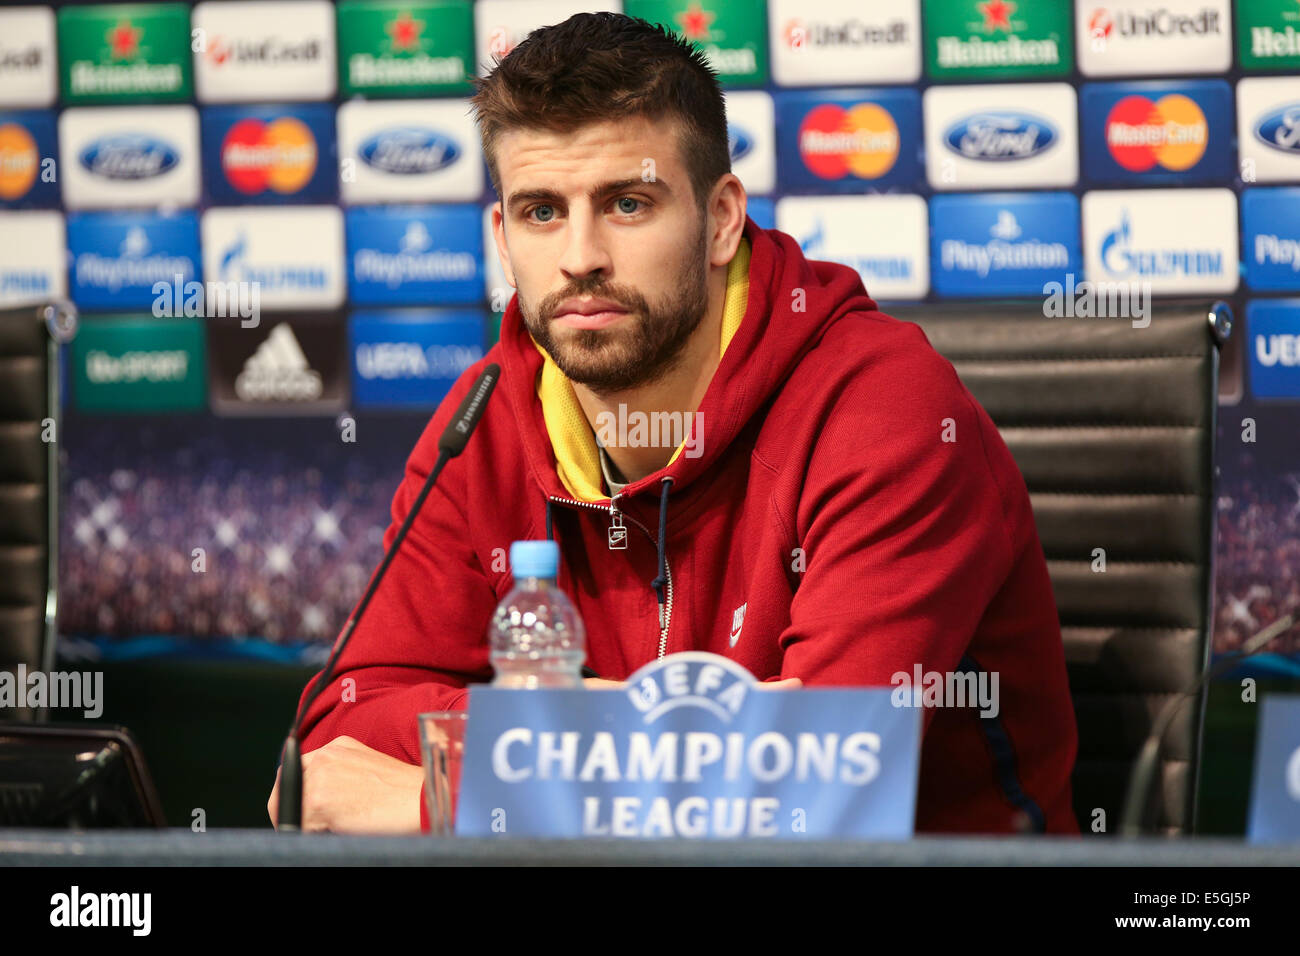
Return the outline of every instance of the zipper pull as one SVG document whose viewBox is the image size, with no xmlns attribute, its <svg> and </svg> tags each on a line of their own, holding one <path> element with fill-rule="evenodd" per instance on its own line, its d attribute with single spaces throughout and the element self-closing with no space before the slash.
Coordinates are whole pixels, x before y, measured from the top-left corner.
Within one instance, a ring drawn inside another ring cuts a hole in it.
<svg viewBox="0 0 1300 956">
<path fill-rule="evenodd" d="M 627 529 L 623 521 L 623 516 L 611 499 L 611 525 L 608 530 L 608 546 L 610 550 L 627 550 Z"/>
</svg>

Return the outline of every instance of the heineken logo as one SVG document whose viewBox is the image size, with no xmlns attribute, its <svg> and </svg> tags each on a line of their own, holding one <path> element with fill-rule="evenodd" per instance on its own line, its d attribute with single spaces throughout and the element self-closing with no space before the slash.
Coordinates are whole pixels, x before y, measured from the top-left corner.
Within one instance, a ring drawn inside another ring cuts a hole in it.
<svg viewBox="0 0 1300 956">
<path fill-rule="evenodd" d="M 687 9 L 675 16 L 678 29 L 690 41 L 707 41 L 711 39 L 711 27 L 717 16 L 713 11 L 704 10 L 698 0 L 692 0 Z"/>
<path fill-rule="evenodd" d="M 1065 75 L 1072 65 L 1072 32 L 1070 5 L 1050 0 L 979 0 L 972 2 L 947 1 L 922 4 L 928 33 L 927 54 L 932 72 L 966 75 Z"/>
<path fill-rule="evenodd" d="M 58 12 L 58 61 L 62 64 L 65 97 L 82 102 L 152 98 L 184 99 L 189 94 L 191 62 L 189 5 L 180 3 L 63 5 Z"/>
<path fill-rule="evenodd" d="M 144 31 L 132 25 L 129 20 L 123 20 L 106 33 L 106 39 L 113 59 L 134 59 L 140 55 L 139 43 Z"/>
<path fill-rule="evenodd" d="M 362 160 L 366 165 L 384 172 L 400 175 L 419 175 L 433 172 L 451 165 L 460 157 L 461 151 L 452 140 L 430 129 L 410 127 L 383 130 L 363 141 L 358 151 Z"/>
<path fill-rule="evenodd" d="M 943 67 L 1050 65 L 1060 62 L 1059 44 L 1055 38 L 1036 40 L 1025 40 L 1013 35 L 1001 40 L 987 40 L 977 36 L 966 38 L 951 36 L 939 37 L 937 42 L 939 64 Z"/>
<path fill-rule="evenodd" d="M 396 53 L 401 52 L 410 53 L 419 50 L 422 45 L 420 37 L 425 27 L 425 21 L 415 19 L 409 11 L 403 11 L 400 15 L 385 25 L 385 31 L 389 37 L 392 51 Z"/>
<path fill-rule="evenodd" d="M 999 30 L 1009 33 L 1013 30 L 1011 16 L 1016 11 L 1017 4 L 1003 0 L 986 0 L 975 5 L 983 17 L 983 30 L 987 33 L 992 33 Z M 1022 29 L 1023 25 L 1016 27 Z"/>
<path fill-rule="evenodd" d="M 700 47 L 713 70 L 721 75 L 752 76 L 761 72 L 757 49 L 753 42 L 747 42 L 749 28 L 741 28 L 733 17 L 725 21 L 725 29 L 714 29 L 720 15 L 713 10 L 705 8 L 698 0 L 691 0 L 686 9 L 672 14 L 671 20 L 680 36 Z M 720 45 L 723 40 L 731 41 L 727 46 Z"/>
<path fill-rule="evenodd" d="M 158 176 L 176 167 L 180 159 L 178 151 L 167 143 L 149 136 L 124 134 L 102 137 L 91 142 L 79 155 L 80 164 L 92 174 L 115 180 L 140 180 Z"/>
<path fill-rule="evenodd" d="M 425 84 L 455 84 L 465 81 L 464 61 L 459 57 L 429 57 L 423 55 L 405 58 L 379 57 L 366 53 L 356 53 L 348 61 L 350 79 L 353 85 L 358 87 Z"/>
<path fill-rule="evenodd" d="M 78 61 L 71 66 L 70 73 L 72 92 L 76 94 L 139 92 L 170 92 L 181 86 L 183 76 L 180 64 L 152 64 L 141 62 L 124 65 L 96 65 L 86 61 Z"/>
<path fill-rule="evenodd" d="M 1287 24 L 1281 31 L 1268 26 L 1252 27 L 1250 31 L 1251 50 L 1252 56 L 1264 58 L 1300 56 L 1300 32 Z"/>
</svg>

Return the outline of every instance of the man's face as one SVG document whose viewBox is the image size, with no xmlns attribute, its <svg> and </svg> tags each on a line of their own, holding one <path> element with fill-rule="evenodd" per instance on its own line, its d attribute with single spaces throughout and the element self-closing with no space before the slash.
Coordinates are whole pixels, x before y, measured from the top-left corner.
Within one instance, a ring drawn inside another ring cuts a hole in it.
<svg viewBox="0 0 1300 956">
<path fill-rule="evenodd" d="M 708 308 L 707 218 L 695 200 L 679 151 L 677 127 L 672 121 L 635 118 L 589 125 L 571 133 L 525 130 L 509 132 L 498 143 L 498 164 L 504 200 L 493 213 L 494 232 L 507 277 L 517 289 L 521 315 L 530 333 L 568 378 L 599 393 L 618 392 L 655 381 L 675 364 Z"/>
</svg>

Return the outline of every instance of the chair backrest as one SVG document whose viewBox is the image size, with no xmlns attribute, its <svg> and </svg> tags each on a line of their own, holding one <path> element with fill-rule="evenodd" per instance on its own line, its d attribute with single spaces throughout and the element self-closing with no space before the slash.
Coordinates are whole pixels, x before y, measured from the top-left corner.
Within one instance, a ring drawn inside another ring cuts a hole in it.
<svg viewBox="0 0 1300 956">
<path fill-rule="evenodd" d="M 1214 458 L 1219 350 L 1231 327 L 1231 314 L 1221 302 L 1170 303 L 1152 308 L 1146 328 L 1130 319 L 1046 318 L 1042 301 L 887 308 L 889 314 L 918 323 L 996 424 L 1026 480 L 1056 599 L 1079 734 L 1073 793 L 1076 814 L 1086 835 L 1103 809 L 1105 832 L 1117 832 L 1133 762 L 1165 701 L 1195 680 L 1207 663 L 1212 625 L 1214 534 Z M 1161 759 L 1145 817 L 1150 832 L 1174 834 L 1194 831 L 1205 693 L 1184 705 L 1162 740 Z"/>
<path fill-rule="evenodd" d="M 0 670 L 16 675 L 20 665 L 28 671 L 53 669 L 56 627 L 58 463 L 58 339 L 69 337 L 75 326 L 75 311 L 63 305 L 0 310 L 0 471 Z M 0 718 L 32 719 L 45 716 L 32 708 L 6 708 Z"/>
</svg>

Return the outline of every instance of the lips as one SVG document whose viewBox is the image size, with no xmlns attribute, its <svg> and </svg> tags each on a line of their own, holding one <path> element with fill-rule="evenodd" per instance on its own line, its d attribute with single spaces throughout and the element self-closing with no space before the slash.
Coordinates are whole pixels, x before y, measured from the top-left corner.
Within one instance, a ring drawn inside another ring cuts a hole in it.
<svg viewBox="0 0 1300 956">
<path fill-rule="evenodd" d="M 600 329 L 615 323 L 628 314 L 628 311 L 615 303 L 605 300 L 596 299 L 585 302 L 570 300 L 563 303 L 555 315 L 555 320 L 561 324 L 575 329 Z"/>
<path fill-rule="evenodd" d="M 565 326 L 578 329 L 599 329 L 610 325 L 625 317 L 629 313 L 622 311 L 603 311 L 590 314 L 585 314 L 574 312 L 564 313 L 556 316 L 556 321 Z"/>
</svg>

